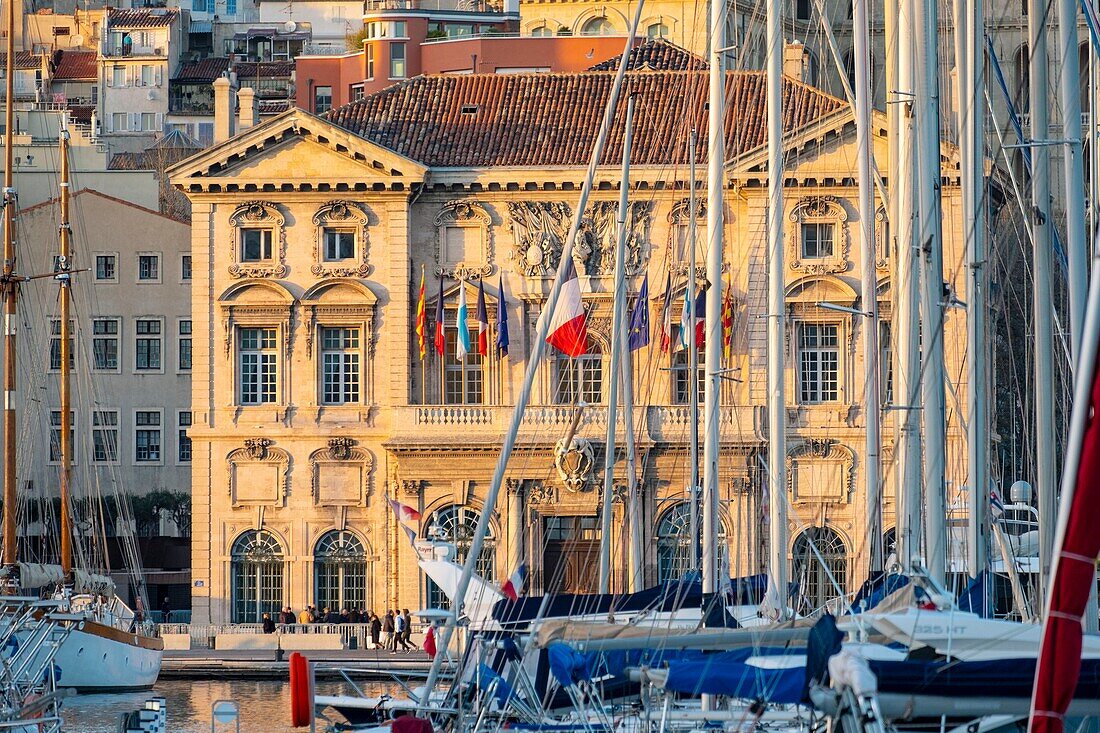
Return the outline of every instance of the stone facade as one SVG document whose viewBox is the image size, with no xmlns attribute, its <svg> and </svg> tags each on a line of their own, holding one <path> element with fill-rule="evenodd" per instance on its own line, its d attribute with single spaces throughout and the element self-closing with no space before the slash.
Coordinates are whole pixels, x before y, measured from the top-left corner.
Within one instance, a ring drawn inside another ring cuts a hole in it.
<svg viewBox="0 0 1100 733">
<path fill-rule="evenodd" d="M 385 498 L 390 497 L 418 510 L 418 535 L 444 534 L 461 547 L 487 491 L 531 347 L 531 339 L 575 205 L 584 166 L 532 164 L 464 168 L 414 160 L 363 136 L 296 109 L 216 145 L 172 169 L 172 181 L 192 199 L 194 269 L 194 622 L 252 621 L 261 608 L 312 603 L 420 608 L 434 600 Z M 862 331 L 858 318 L 819 307 L 822 300 L 854 307 L 859 292 L 860 215 L 856 205 L 854 128 L 849 110 L 841 108 L 791 132 L 787 200 L 789 348 L 787 378 L 792 553 L 813 527 L 839 581 L 855 587 L 866 577 L 867 543 L 863 475 Z M 607 357 L 588 357 L 583 366 L 552 356 L 541 367 L 493 522 L 485 572 L 495 583 L 524 558 L 531 564 L 531 592 L 554 588 L 591 590 L 606 431 Z M 687 540 L 678 511 L 690 479 L 688 380 L 681 357 L 657 347 L 666 282 L 672 272 L 672 322 L 678 322 L 686 278 L 687 166 L 641 165 L 634 170 L 628 276 L 631 298 L 648 274 L 654 334 L 651 345 L 634 353 L 634 422 L 638 443 L 647 585 L 683 569 L 673 558 Z M 735 576 L 763 570 L 765 414 L 765 151 L 757 146 L 734 153 L 727 167 L 727 277 L 733 282 L 734 327 L 721 410 L 720 500 L 728 562 Z M 618 165 L 600 166 L 576 259 L 590 313 L 591 351 L 607 352 L 612 297 L 609 259 L 620 176 Z M 460 287 L 465 289 L 472 319 L 482 282 L 494 336 L 497 301 L 504 299 L 510 334 L 509 356 L 456 362 L 450 344 L 443 365 L 431 346 L 440 291 L 451 334 Z M 945 277 L 960 293 L 963 287 L 961 210 L 957 180 L 944 178 Z M 947 371 L 960 405 L 965 405 L 964 318 L 949 310 L 946 338 Z M 949 411 L 950 503 L 958 499 L 965 474 L 959 412 Z M 894 411 L 885 411 L 885 528 L 893 527 L 892 443 Z M 891 248 L 880 240 L 879 299 L 885 324 L 891 316 Z M 421 361 L 414 332 L 420 275 L 426 272 L 427 360 Z M 350 571 L 364 588 L 341 595 L 320 591 L 336 567 Z M 828 374 L 799 370 L 814 343 L 838 363 Z M 832 253 L 807 258 L 804 225 L 819 225 Z M 558 448 L 575 416 L 574 397 L 587 401 L 571 452 Z M 354 246 L 333 262 L 325 230 L 345 232 Z M 336 536 L 350 549 L 341 561 L 315 555 Z M 617 501 L 613 548 L 625 547 L 623 504 Z M 615 552 L 613 586 L 624 589 L 626 557 Z M 885 171 L 886 140 L 876 135 L 876 156 Z M 625 485 L 623 461 L 617 462 L 615 484 Z M 705 216 L 699 223 L 700 254 L 706 242 Z"/>
</svg>

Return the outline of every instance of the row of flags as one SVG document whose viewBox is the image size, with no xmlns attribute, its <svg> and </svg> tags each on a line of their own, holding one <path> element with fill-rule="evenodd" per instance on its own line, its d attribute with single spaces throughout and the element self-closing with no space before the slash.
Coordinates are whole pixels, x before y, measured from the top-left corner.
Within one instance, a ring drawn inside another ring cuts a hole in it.
<svg viewBox="0 0 1100 733">
<path fill-rule="evenodd" d="M 582 297 L 580 283 L 573 263 L 570 259 L 565 265 L 560 293 L 553 313 L 549 314 L 550 321 L 547 342 L 563 353 L 575 359 L 588 351 L 587 316 Z M 680 314 L 676 342 L 673 346 L 673 284 L 671 272 L 667 280 L 663 303 L 660 348 L 662 352 L 685 350 L 689 347 L 690 329 L 694 329 L 696 345 L 699 349 L 705 345 L 705 323 L 706 291 L 702 288 L 686 288 Z M 465 287 L 459 287 L 459 301 L 454 326 L 456 330 L 455 357 L 463 361 L 470 353 L 490 356 L 490 325 L 483 281 L 479 281 L 476 309 L 477 340 L 475 345 L 471 333 Z M 628 345 L 631 352 L 650 345 L 650 313 L 648 275 L 646 274 L 628 318 Z M 501 276 L 497 300 L 495 349 L 498 359 L 507 356 L 509 343 L 508 319 Z M 415 329 L 420 359 L 425 360 L 428 354 L 425 276 L 422 272 L 417 305 Z M 733 294 L 731 285 L 723 295 L 721 317 L 724 359 L 729 361 L 733 327 Z M 434 349 L 441 357 L 446 353 L 445 322 L 443 290 L 444 280 L 440 277 L 435 324 Z"/>
</svg>

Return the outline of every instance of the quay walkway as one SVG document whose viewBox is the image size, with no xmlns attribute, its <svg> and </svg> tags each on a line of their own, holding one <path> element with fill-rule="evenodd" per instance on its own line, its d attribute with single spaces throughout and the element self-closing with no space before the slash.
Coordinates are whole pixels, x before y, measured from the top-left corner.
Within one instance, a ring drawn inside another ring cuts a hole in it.
<svg viewBox="0 0 1100 733">
<path fill-rule="evenodd" d="M 289 651 L 279 655 L 278 651 L 266 650 L 228 650 L 195 649 L 191 650 L 165 650 L 160 679 L 287 679 L 289 672 L 288 665 Z M 346 670 L 350 676 L 361 679 L 387 680 L 394 676 L 404 679 L 426 677 L 432 661 L 423 651 L 398 652 L 394 654 L 381 650 L 318 650 L 301 652 L 312 661 L 319 663 L 317 677 L 339 677 L 338 668 Z"/>
</svg>

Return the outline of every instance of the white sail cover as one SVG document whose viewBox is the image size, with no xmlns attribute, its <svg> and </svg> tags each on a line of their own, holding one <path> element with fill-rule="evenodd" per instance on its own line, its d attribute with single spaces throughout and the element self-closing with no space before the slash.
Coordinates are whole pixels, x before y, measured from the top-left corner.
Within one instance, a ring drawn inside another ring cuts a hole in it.
<svg viewBox="0 0 1100 733">
<path fill-rule="evenodd" d="M 74 592 L 79 593 L 99 594 L 106 596 L 113 596 L 115 592 L 115 584 L 109 577 L 102 575 L 90 573 L 75 568 L 73 572 L 74 578 Z"/>
<path fill-rule="evenodd" d="M 35 589 L 58 584 L 64 581 L 64 573 L 62 567 L 58 565 L 35 563 L 21 563 L 19 564 L 20 578 L 20 587 L 28 589 Z"/>
</svg>

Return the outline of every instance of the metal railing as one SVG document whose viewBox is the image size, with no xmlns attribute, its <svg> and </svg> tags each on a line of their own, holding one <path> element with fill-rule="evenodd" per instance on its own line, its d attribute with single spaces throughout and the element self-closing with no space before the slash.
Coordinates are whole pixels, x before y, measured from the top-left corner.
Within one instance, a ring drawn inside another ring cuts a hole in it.
<svg viewBox="0 0 1100 733">
<path fill-rule="evenodd" d="M 261 624 L 198 625 L 194 624 L 170 624 L 158 624 L 159 635 L 172 634 L 190 635 L 192 649 L 213 649 L 216 637 L 220 635 L 251 635 L 263 633 Z M 277 631 L 283 634 L 306 634 L 327 635 L 340 634 L 343 649 L 370 649 L 370 631 L 369 624 L 320 624 L 304 624 L 276 625 Z M 421 645 L 419 639 L 423 630 L 421 625 L 413 622 L 413 636 L 417 646 Z"/>
</svg>

